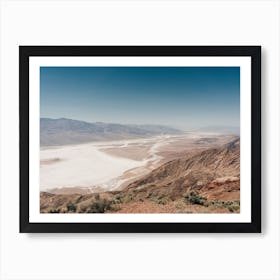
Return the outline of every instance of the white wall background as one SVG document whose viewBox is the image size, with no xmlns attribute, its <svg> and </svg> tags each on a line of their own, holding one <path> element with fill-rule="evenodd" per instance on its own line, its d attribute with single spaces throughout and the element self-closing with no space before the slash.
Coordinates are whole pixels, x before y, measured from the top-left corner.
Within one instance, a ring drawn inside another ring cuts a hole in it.
<svg viewBox="0 0 280 280">
<path fill-rule="evenodd" d="M 145 1 L 14 1 L 0 0 L 1 86 L 1 143 L 0 238 L 0 279 L 175 279 L 280 279 L 280 223 L 279 190 L 280 186 L 279 143 L 279 100 L 280 2 L 276 0 L 192 1 Z M 262 109 L 263 135 L 263 234 L 57 234 L 19 234 L 19 224 L 18 123 L 18 45 L 217 45 L 263 45 L 262 85 L 263 103 Z"/>
</svg>

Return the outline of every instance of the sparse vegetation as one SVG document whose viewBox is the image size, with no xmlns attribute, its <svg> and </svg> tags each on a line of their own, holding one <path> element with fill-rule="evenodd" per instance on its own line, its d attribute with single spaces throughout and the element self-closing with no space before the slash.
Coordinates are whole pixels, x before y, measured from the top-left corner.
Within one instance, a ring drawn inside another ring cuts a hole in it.
<svg viewBox="0 0 280 280">
<path fill-rule="evenodd" d="M 102 204 L 102 202 L 95 202 L 90 205 L 89 211 L 86 212 L 93 213 L 104 213 L 107 206 L 106 202 L 104 200 Z"/>
<path fill-rule="evenodd" d="M 230 212 L 233 213 L 238 213 L 240 210 L 240 201 L 213 201 L 208 205 L 212 208 L 210 209 L 225 208 Z"/>
<path fill-rule="evenodd" d="M 170 199 L 166 196 L 162 196 L 160 197 L 153 200 L 153 201 L 157 203 L 158 204 L 164 205 L 168 203 Z"/>
<path fill-rule="evenodd" d="M 121 202 L 126 203 L 130 202 L 131 200 L 132 202 L 132 197 L 130 195 L 126 195 L 121 198 Z"/>
<path fill-rule="evenodd" d="M 105 212 L 110 210 L 112 211 L 116 211 L 120 209 L 120 207 L 116 202 L 115 200 L 103 199 L 99 198 L 98 200 L 95 200 L 91 202 L 91 203 L 87 205 L 83 205 L 81 208 L 81 211 L 85 213 L 105 213 Z"/>
<path fill-rule="evenodd" d="M 90 205 L 90 206 L 87 212 L 88 213 L 103 213 L 107 210 L 113 210 L 114 208 L 112 206 L 112 201 L 111 201 L 107 199 L 100 199 L 95 201 Z"/>
<path fill-rule="evenodd" d="M 207 200 L 207 199 L 201 196 L 197 193 L 193 191 L 189 192 L 191 193 L 187 193 L 184 195 L 184 199 L 185 203 L 190 204 L 195 204 L 202 205 L 202 206 L 207 203 L 204 202 Z M 207 205 L 208 207 L 208 204 Z"/>
<path fill-rule="evenodd" d="M 76 212 L 76 207 L 70 200 L 67 204 L 67 208 L 68 212 Z"/>
<path fill-rule="evenodd" d="M 47 212 L 49 213 L 60 213 L 60 210 L 54 209 L 52 209 Z"/>
</svg>

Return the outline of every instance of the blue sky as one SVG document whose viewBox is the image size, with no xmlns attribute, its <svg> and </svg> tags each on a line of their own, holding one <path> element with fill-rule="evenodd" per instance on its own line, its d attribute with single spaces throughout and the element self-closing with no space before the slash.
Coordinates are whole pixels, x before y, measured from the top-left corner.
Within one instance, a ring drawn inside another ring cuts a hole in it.
<svg viewBox="0 0 280 280">
<path fill-rule="evenodd" d="M 130 124 L 162 124 L 184 129 L 190 129 L 208 126 L 239 126 L 240 104 L 240 67 L 235 67 L 40 67 L 40 117 L 59 118 L 68 118 L 93 122 L 97 121 Z"/>
</svg>

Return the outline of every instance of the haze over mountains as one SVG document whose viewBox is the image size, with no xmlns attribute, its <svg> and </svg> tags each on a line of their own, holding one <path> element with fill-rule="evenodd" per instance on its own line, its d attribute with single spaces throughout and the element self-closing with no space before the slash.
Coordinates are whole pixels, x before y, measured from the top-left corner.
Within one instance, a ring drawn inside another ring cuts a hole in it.
<svg viewBox="0 0 280 280">
<path fill-rule="evenodd" d="M 240 135 L 240 128 L 237 126 L 225 126 L 218 125 L 214 126 L 210 126 L 202 127 L 197 130 L 199 132 L 214 132 L 223 134 L 236 135 Z"/>
<path fill-rule="evenodd" d="M 182 131 L 171 127 L 159 125 L 128 125 L 109 123 L 98 122 L 92 123 L 64 118 L 55 119 L 47 118 L 40 118 L 40 142 L 41 146 L 62 145 L 84 143 L 94 141 L 105 141 L 126 139 L 141 138 L 159 135 L 170 134 L 179 134 L 183 133 Z"/>
</svg>

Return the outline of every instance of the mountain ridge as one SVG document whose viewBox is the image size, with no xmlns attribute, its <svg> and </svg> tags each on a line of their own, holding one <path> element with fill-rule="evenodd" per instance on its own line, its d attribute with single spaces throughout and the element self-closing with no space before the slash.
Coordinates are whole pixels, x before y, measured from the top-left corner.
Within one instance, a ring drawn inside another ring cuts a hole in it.
<svg viewBox="0 0 280 280">
<path fill-rule="evenodd" d="M 182 131 L 168 126 L 160 125 L 143 125 L 121 124 L 114 123 L 92 122 L 94 123 L 64 118 L 55 119 L 49 118 L 40 118 L 40 142 L 41 146 L 63 145 L 84 143 L 94 141 L 104 141 L 128 139 L 156 136 L 156 135 L 179 134 L 183 133 Z"/>
<path fill-rule="evenodd" d="M 187 189 L 198 191 L 204 186 L 216 180 L 220 181 L 227 180 L 230 178 L 237 178 L 238 181 L 240 177 L 240 155 L 239 136 L 238 138 L 223 146 L 224 147 L 207 149 L 192 156 L 188 156 L 172 160 L 155 169 L 140 179 L 128 185 L 127 189 L 135 190 L 136 188 L 149 190 L 149 192 L 154 191 L 157 193 L 160 188 L 166 189 L 168 186 L 168 192 L 171 196 L 178 195 L 183 195 L 183 191 Z"/>
</svg>

